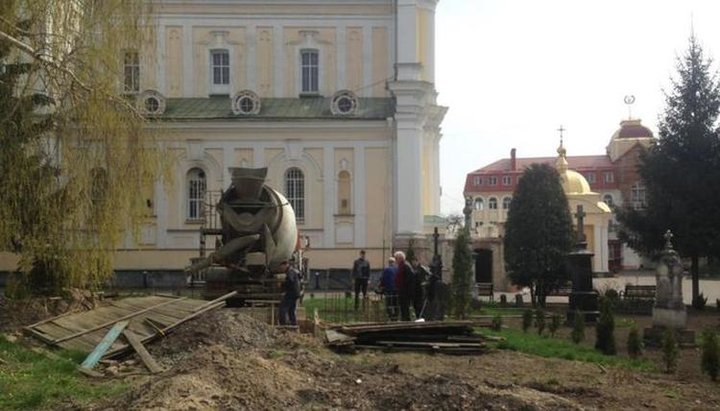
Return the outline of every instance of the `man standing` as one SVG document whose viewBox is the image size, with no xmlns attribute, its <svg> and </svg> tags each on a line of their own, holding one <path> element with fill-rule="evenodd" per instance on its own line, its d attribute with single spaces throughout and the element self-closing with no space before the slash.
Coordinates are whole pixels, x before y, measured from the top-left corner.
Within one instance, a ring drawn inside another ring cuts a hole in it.
<svg viewBox="0 0 720 411">
<path fill-rule="evenodd" d="M 359 309 L 359 294 L 362 290 L 363 298 L 363 306 L 367 297 L 367 291 L 370 274 L 370 267 L 368 262 L 365 258 L 365 250 L 361 250 L 360 253 L 359 258 L 355 260 L 353 265 L 352 274 L 354 280 L 355 296 L 355 310 Z"/>
<path fill-rule="evenodd" d="M 279 309 L 279 321 L 280 325 L 297 325 L 296 313 L 297 301 L 300 297 L 301 292 L 300 279 L 300 274 L 298 270 L 294 268 L 291 264 L 294 260 L 288 261 L 286 260 L 281 263 L 280 270 L 286 273 L 286 277 L 283 285 L 284 295 L 281 301 Z"/>
<path fill-rule="evenodd" d="M 397 267 L 396 280 L 396 287 L 398 295 L 398 301 L 400 309 L 400 316 L 402 321 L 410 321 L 410 311 L 409 309 L 414 289 L 415 272 L 409 263 L 405 260 L 405 254 L 401 251 L 397 251 L 394 255 Z"/>
<path fill-rule="evenodd" d="M 383 271 L 381 279 L 380 286 L 385 298 L 387 314 L 390 321 L 396 321 L 398 316 L 397 295 L 397 291 L 395 283 L 396 271 L 395 260 L 392 256 L 388 260 L 388 266 Z"/>
</svg>

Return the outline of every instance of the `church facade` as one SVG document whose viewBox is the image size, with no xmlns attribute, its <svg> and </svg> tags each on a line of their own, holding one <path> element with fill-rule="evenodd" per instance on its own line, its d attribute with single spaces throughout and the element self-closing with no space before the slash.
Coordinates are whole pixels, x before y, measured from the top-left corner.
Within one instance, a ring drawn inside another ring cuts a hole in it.
<svg viewBox="0 0 720 411">
<path fill-rule="evenodd" d="M 154 216 L 143 227 L 140 245 L 128 239 L 116 255 L 117 270 L 179 270 L 198 254 L 200 228 L 207 223 L 219 193 L 230 185 L 230 167 L 268 168 L 267 184 L 285 195 L 296 213 L 300 239 L 313 268 L 349 267 L 360 249 L 365 249 L 373 266 L 380 267 L 396 242 L 423 236 L 425 216 L 440 214 L 439 152 L 440 124 L 447 108 L 437 106 L 434 82 L 434 19 L 437 0 L 388 0 L 330 1 L 267 0 L 203 1 L 154 1 L 150 39 L 141 50 L 127 50 L 122 58 L 125 94 L 134 94 L 141 110 L 156 123 L 158 138 L 174 159 L 173 183 L 157 183 L 147 202 Z"/>
<path fill-rule="evenodd" d="M 504 225 L 518 179 L 531 163 L 554 164 L 560 174 L 564 191 L 568 198 L 571 214 L 575 215 L 578 205 L 582 205 L 586 216 L 582 229 L 589 251 L 593 252 L 593 272 L 603 273 L 625 269 L 637 269 L 642 263 L 642 259 L 631 249 L 620 243 L 612 213 L 614 207 L 624 205 L 640 208 L 645 206 L 645 189 L 636 169 L 640 152 L 654 143 L 653 133 L 636 119 L 621 121 L 620 127 L 611 137 L 604 155 L 568 156 L 562 144 L 556 157 L 518 157 L 516 149 L 512 148 L 509 158 L 502 159 L 467 174 L 464 192 L 465 197 L 472 206 L 471 219 L 471 230 L 476 256 L 476 281 L 481 282 L 490 282 L 507 285 L 503 259 L 502 240 L 504 233 Z"/>
</svg>

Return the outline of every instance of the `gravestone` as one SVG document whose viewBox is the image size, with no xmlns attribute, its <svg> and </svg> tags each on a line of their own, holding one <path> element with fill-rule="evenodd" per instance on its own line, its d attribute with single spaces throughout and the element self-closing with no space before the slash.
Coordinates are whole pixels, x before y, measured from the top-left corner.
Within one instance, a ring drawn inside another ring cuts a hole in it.
<svg viewBox="0 0 720 411">
<path fill-rule="evenodd" d="M 572 324 L 576 313 L 579 312 L 584 318 L 585 322 L 595 322 L 599 316 L 598 301 L 598 293 L 593 289 L 592 278 L 592 258 L 594 254 L 587 250 L 587 244 L 585 240 L 583 230 L 585 214 L 582 205 L 578 205 L 576 214 L 577 222 L 577 239 L 575 250 L 566 256 L 566 268 L 570 274 L 572 282 L 572 289 L 569 299 L 569 309 L 567 313 L 567 321 Z"/>
<path fill-rule="evenodd" d="M 694 332 L 687 329 L 687 313 L 682 294 L 682 278 L 684 270 L 680 256 L 673 248 L 671 241 L 673 235 L 668 229 L 664 237 L 666 242 L 656 269 L 656 289 L 655 302 L 653 308 L 653 314 L 652 327 L 644 329 L 644 338 L 649 345 L 659 345 L 666 329 L 673 329 L 679 342 L 686 344 L 693 344 L 695 339 Z"/>
</svg>

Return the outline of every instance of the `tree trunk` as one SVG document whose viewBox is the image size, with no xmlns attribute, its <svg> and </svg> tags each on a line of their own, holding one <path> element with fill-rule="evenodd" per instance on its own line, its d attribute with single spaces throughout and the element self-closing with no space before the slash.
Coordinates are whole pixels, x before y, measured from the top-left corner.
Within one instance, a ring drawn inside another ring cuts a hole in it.
<svg viewBox="0 0 720 411">
<path fill-rule="evenodd" d="M 535 307 L 536 305 L 536 288 L 532 285 L 530 285 L 531 303 L 532 307 Z"/>
<path fill-rule="evenodd" d="M 698 255 L 691 255 L 691 267 L 692 289 L 692 301 L 695 301 L 699 294 L 700 293 L 699 288 L 699 259 Z"/>
</svg>

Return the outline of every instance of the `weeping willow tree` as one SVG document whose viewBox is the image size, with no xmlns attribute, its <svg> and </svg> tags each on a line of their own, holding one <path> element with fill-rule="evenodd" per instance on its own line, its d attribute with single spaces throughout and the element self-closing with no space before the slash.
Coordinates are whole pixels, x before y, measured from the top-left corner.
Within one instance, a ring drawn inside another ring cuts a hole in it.
<svg viewBox="0 0 720 411">
<path fill-rule="evenodd" d="M 149 215 L 147 200 L 155 182 L 167 168 L 161 151 L 133 100 L 122 94 L 122 57 L 125 50 L 149 49 L 148 11 L 140 0 L 3 0 L 0 4 L 0 183 L 0 258 L 17 260 L 17 271 L 9 291 L 18 296 L 28 293 L 56 292 L 67 287 L 95 288 L 112 276 L 112 255 L 117 246 L 131 234 L 137 240 L 142 222 Z"/>
</svg>

